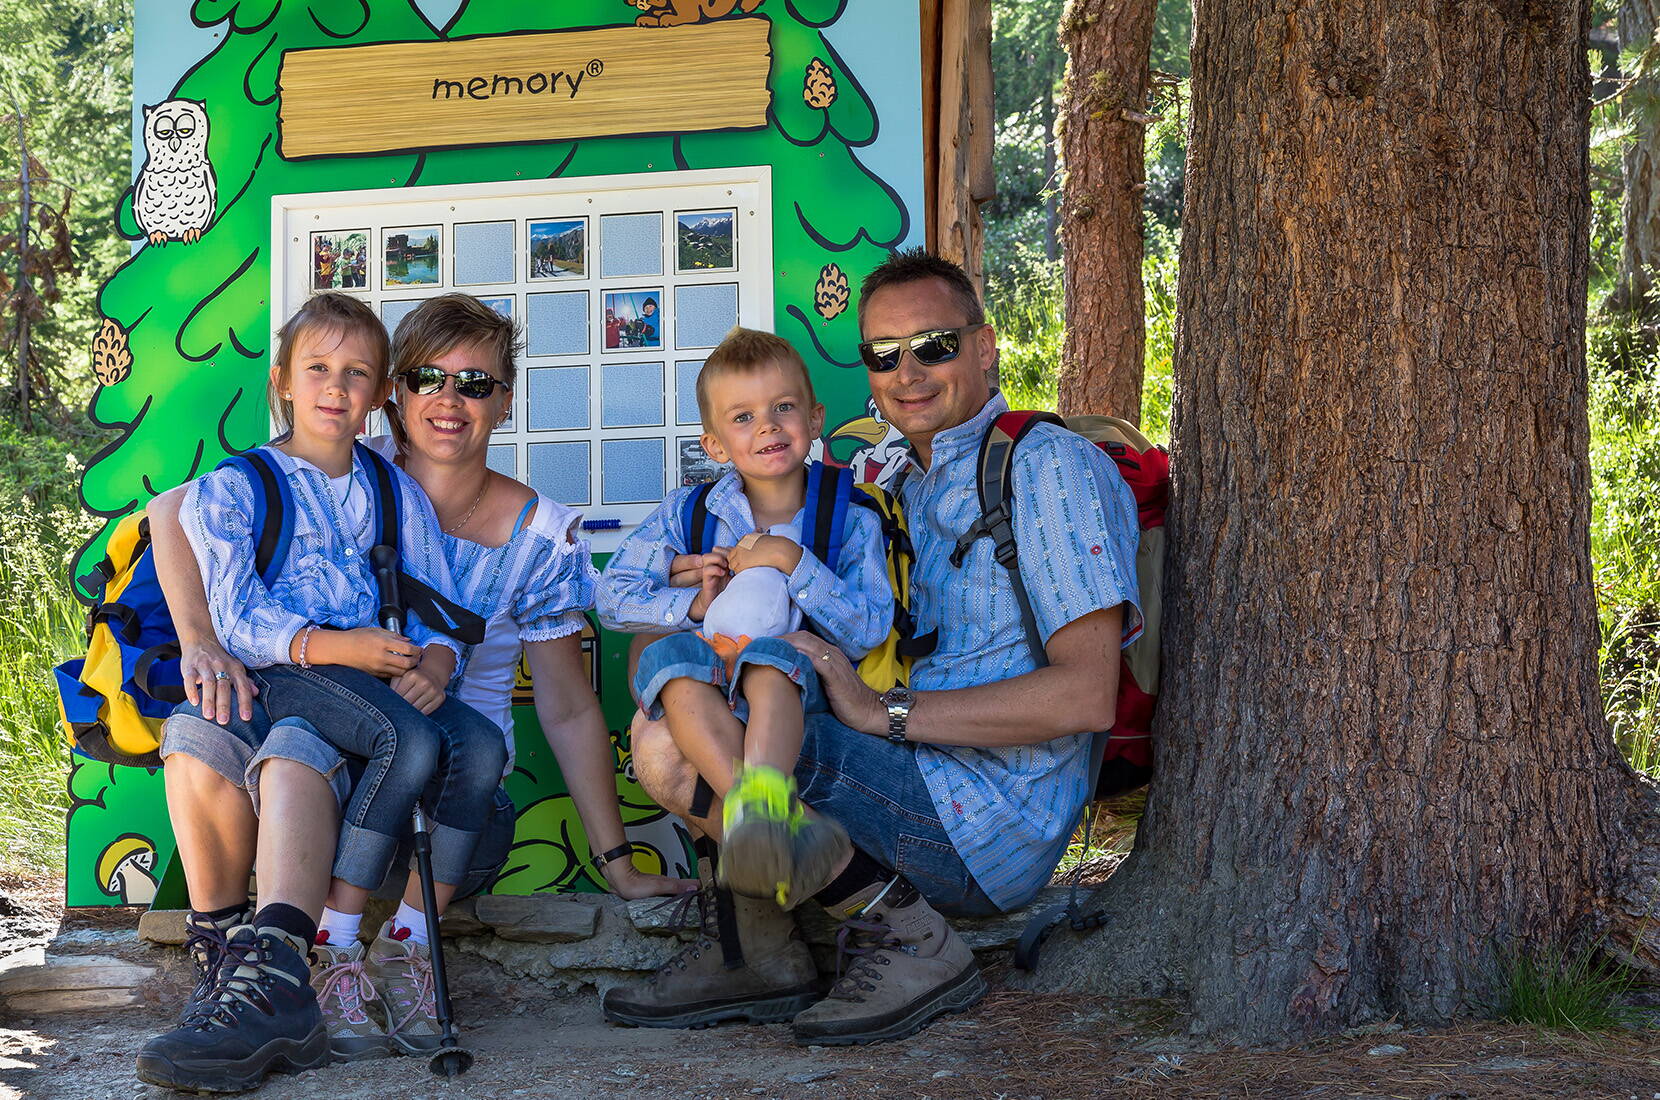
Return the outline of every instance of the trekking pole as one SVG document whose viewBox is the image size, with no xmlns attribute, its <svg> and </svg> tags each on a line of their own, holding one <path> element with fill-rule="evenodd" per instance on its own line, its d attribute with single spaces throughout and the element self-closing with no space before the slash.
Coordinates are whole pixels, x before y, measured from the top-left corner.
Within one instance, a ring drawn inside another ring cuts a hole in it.
<svg viewBox="0 0 1660 1100">
<path fill-rule="evenodd" d="M 435 1003 L 441 1034 L 439 1048 L 429 1060 L 429 1071 L 436 1075 L 454 1077 L 467 1072 L 474 1060 L 472 1053 L 459 1045 L 455 1032 L 439 924 L 431 856 L 431 839 L 425 816 L 418 801 L 412 811 L 413 838 L 431 961 Z M 383 628 L 402 634 L 403 614 L 398 582 L 398 553 L 392 547 L 380 545 L 373 548 L 371 555 L 380 602 L 377 616 Z"/>
</svg>

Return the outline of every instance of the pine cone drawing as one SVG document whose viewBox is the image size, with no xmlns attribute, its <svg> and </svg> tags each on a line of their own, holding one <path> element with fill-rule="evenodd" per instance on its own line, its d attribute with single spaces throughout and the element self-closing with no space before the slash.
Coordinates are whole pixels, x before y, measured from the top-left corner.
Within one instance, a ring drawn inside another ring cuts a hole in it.
<svg viewBox="0 0 1660 1100">
<path fill-rule="evenodd" d="M 814 301 L 816 311 L 827 321 L 832 320 L 846 309 L 849 302 L 849 281 L 847 275 L 833 262 L 823 267 L 816 285 Z"/>
<path fill-rule="evenodd" d="M 821 59 L 815 58 L 806 69 L 803 98 L 808 106 L 815 109 L 828 109 L 837 98 L 838 91 L 836 82 L 830 69 Z"/>
<path fill-rule="evenodd" d="M 92 362 L 95 375 L 103 386 L 113 386 L 126 379 L 131 374 L 132 358 L 125 331 L 113 320 L 106 318 L 95 338 L 92 349 Z"/>
</svg>

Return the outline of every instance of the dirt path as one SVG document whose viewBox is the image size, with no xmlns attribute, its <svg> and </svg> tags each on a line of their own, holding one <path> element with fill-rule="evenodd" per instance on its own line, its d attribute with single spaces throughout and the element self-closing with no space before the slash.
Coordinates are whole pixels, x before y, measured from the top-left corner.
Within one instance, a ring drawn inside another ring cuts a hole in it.
<svg viewBox="0 0 1660 1100">
<path fill-rule="evenodd" d="M 1067 1100 L 1084 1097 L 1166 1098 L 1389 1097 L 1435 1098 L 1554 1097 L 1660 1100 L 1660 1032 L 1566 1039 L 1487 1024 L 1427 1033 L 1384 1029 L 1281 1052 L 1211 1050 L 1182 1036 L 1183 1019 L 1157 1003 L 1122 1007 L 1092 998 L 1029 994 L 998 988 L 998 967 L 991 968 L 993 991 L 975 1011 L 938 1022 L 918 1037 L 866 1048 L 801 1048 L 792 1044 L 787 1026 L 729 1026 L 694 1032 L 615 1028 L 602 1022 L 594 995 L 557 995 L 532 982 L 507 980 L 479 959 L 467 957 L 456 974 L 457 1010 L 478 1063 L 467 1076 L 448 1082 L 430 1076 L 423 1060 L 396 1058 L 272 1078 L 259 1093 L 262 1100 L 382 1100 L 386 1098 L 561 1098 L 623 1096 L 685 1100 L 736 1098 L 928 1097 L 932 1100 Z M 161 968 L 142 1005 L 118 1010 L 0 1020 L 0 1100 L 158 1100 L 175 1094 L 140 1084 L 133 1073 L 133 1055 L 146 1038 L 166 1028 L 186 988 L 187 971 L 181 951 L 142 944 L 131 933 L 132 916 L 70 917 L 53 951 L 109 954 Z M 29 904 L 30 917 L 5 927 L 0 952 L 15 949 L 42 923 L 39 904 Z"/>
</svg>

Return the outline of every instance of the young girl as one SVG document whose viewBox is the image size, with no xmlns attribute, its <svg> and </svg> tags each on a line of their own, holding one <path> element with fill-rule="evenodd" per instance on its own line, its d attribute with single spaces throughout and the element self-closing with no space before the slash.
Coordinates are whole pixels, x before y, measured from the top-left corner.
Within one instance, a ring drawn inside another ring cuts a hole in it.
<svg viewBox="0 0 1660 1100">
<path fill-rule="evenodd" d="M 327 293 L 312 298 L 282 328 L 271 378 L 271 408 L 286 432 L 260 450 L 286 477 L 294 505 L 292 541 L 280 573 L 269 587 L 254 573 L 253 490 L 242 470 L 222 469 L 194 482 L 184 497 L 180 518 L 201 568 L 215 630 L 231 653 L 248 666 L 272 726 L 300 718 L 342 753 L 367 761 L 345 805 L 330 894 L 335 924 L 325 910 L 324 937 L 298 909 L 272 922 L 306 943 L 336 944 L 325 956 L 361 959 L 365 951 L 341 915 L 361 912 L 366 893 L 381 883 L 423 791 L 432 835 L 434 878 L 450 890 L 465 879 L 475 843 L 489 819 L 507 754 L 498 727 L 445 692 L 461 647 L 412 615 L 404 636 L 374 626 L 379 603 L 369 553 L 375 541 L 376 459 L 354 443 L 366 416 L 388 398 L 388 344 L 384 328 L 368 306 L 346 295 Z M 456 596 L 439 526 L 424 492 L 387 463 L 381 469 L 399 482 L 402 568 L 449 600 Z M 348 1058 L 386 1052 L 386 1034 L 332 1016 L 328 1021 L 333 1054 Z M 248 764 L 248 788 L 258 804 L 258 774 L 267 761 L 290 758 L 316 767 L 304 738 L 267 738 Z"/>
</svg>

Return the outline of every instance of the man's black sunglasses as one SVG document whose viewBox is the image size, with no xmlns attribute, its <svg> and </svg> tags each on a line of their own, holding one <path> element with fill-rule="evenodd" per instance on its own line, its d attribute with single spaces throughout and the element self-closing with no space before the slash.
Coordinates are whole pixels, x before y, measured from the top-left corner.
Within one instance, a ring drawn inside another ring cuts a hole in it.
<svg viewBox="0 0 1660 1100">
<path fill-rule="evenodd" d="M 441 392 L 447 378 L 454 378 L 456 393 L 463 398 L 487 399 L 498 385 L 506 388 L 507 384 L 478 369 L 465 369 L 451 374 L 434 365 L 424 365 L 406 369 L 399 374 L 399 379 L 414 393 L 420 395 L 432 395 Z"/>
<path fill-rule="evenodd" d="M 953 360 L 960 354 L 962 336 L 985 326 L 982 322 L 953 329 L 932 330 L 918 333 L 907 338 L 870 340 L 858 344 L 861 359 L 869 371 L 883 373 L 897 369 L 904 351 L 908 348 L 917 361 L 924 366 L 929 367 Z"/>
</svg>

